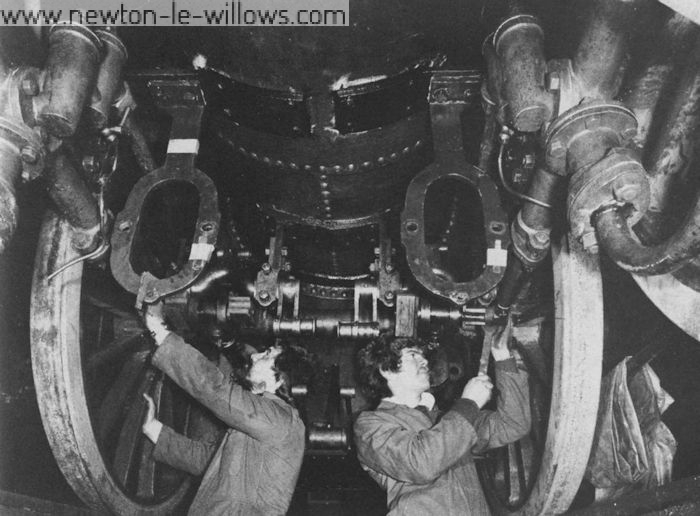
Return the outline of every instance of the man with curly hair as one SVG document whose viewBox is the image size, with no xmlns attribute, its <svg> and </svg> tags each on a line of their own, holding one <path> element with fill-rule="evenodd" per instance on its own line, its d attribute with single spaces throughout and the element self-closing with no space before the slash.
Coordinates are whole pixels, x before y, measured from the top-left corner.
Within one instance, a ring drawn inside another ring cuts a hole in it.
<svg viewBox="0 0 700 516">
<path fill-rule="evenodd" d="M 530 411 L 527 374 L 518 368 L 508 348 L 511 332 L 510 323 L 492 335 L 489 331 L 485 338 L 493 341 L 491 352 L 495 361 L 496 384 L 499 394 L 496 411 L 481 410 L 491 397 L 493 386 L 487 375 L 479 375 L 468 381 L 461 395 L 443 415 L 438 414 L 434 398 L 430 393 L 429 366 L 425 354 L 426 345 L 420 340 L 406 338 L 389 338 L 374 340 L 359 352 L 359 383 L 370 401 L 378 404 L 374 410 L 362 412 L 355 422 L 355 436 L 359 461 L 367 472 L 387 492 L 387 504 L 390 515 L 486 515 L 490 513 L 474 464 L 474 456 L 490 448 L 500 447 L 522 438 L 530 429 Z"/>
<path fill-rule="evenodd" d="M 157 346 L 151 361 L 185 391 L 207 408 L 228 427 L 221 441 L 217 443 L 191 439 L 162 424 L 156 417 L 154 401 L 146 395 L 148 410 L 142 431 L 155 444 L 154 459 L 197 475 L 205 474 L 189 511 L 189 515 L 237 515 L 244 516 L 285 514 L 291 501 L 303 459 L 305 440 L 305 427 L 291 399 L 290 373 L 312 366 L 303 349 L 292 346 L 275 345 L 261 352 L 250 355 L 249 360 L 237 363 L 229 357 L 225 368 L 218 367 L 165 326 L 159 307 L 152 305 L 145 314 L 145 321 Z"/>
</svg>

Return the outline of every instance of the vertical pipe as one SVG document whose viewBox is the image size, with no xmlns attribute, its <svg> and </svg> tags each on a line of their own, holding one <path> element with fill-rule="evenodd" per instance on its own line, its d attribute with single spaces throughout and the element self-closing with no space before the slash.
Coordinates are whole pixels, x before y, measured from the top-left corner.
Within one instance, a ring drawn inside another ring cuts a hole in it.
<svg viewBox="0 0 700 516">
<path fill-rule="evenodd" d="M 11 142 L 3 138 L 0 138 L 0 254 L 4 251 L 12 237 L 17 226 L 19 212 L 15 194 L 16 184 L 21 174 L 22 166 L 19 149 L 14 146 Z"/>
<path fill-rule="evenodd" d="M 508 102 L 506 108 L 509 120 L 517 130 L 527 132 L 537 131 L 550 116 L 552 111 L 552 99 L 545 90 L 545 82 L 546 62 L 544 56 L 544 33 L 536 18 L 528 15 L 518 15 L 508 19 L 501 24 L 494 34 L 494 48 L 501 64 L 503 98 Z"/>
<path fill-rule="evenodd" d="M 90 107 L 91 114 L 96 127 L 103 128 L 109 119 L 110 109 L 122 85 L 122 70 L 127 58 L 127 51 L 120 39 L 114 33 L 104 30 L 100 30 L 95 32 L 103 44 L 105 49 L 105 56 L 99 69 L 96 82 L 96 95 Z"/>
<path fill-rule="evenodd" d="M 100 215 L 97 203 L 85 182 L 76 170 L 64 155 L 57 155 L 53 163 L 47 169 L 45 176 L 49 194 L 58 211 L 73 227 L 75 232 L 73 244 L 78 250 L 88 250 L 95 244 L 100 224 Z"/>
<path fill-rule="evenodd" d="M 663 93 L 665 93 L 673 80 L 677 78 L 679 68 L 692 50 L 693 42 L 700 32 L 700 28 L 682 15 L 676 14 L 667 18 L 659 30 L 651 26 L 649 30 L 659 35 L 654 38 L 653 43 L 646 42 L 643 52 L 645 59 L 641 70 L 634 70 L 629 81 L 625 86 L 621 99 L 624 104 L 633 110 L 638 121 L 638 130 L 635 141 L 640 147 L 644 148 L 651 130 L 652 120 Z M 646 31 L 644 36 L 648 37 Z"/>
<path fill-rule="evenodd" d="M 677 227 L 680 220 L 692 201 L 693 186 L 689 174 L 693 168 L 691 164 L 699 162 L 698 149 L 700 145 L 700 37 L 696 36 L 696 43 L 689 54 L 690 58 L 666 107 L 665 113 L 656 113 L 662 117 L 655 135 L 645 150 L 645 164 L 648 171 L 651 191 L 651 201 L 649 210 L 638 227 L 648 242 L 658 242 L 670 236 Z"/>
<path fill-rule="evenodd" d="M 633 23 L 635 12 L 639 4 L 638 0 L 595 0 L 589 3 L 589 16 L 573 60 L 573 71 L 579 83 L 581 97 L 589 99 L 612 99 L 618 91 L 626 65 L 629 30 Z"/>
<path fill-rule="evenodd" d="M 52 135 L 63 138 L 72 135 L 77 127 L 89 94 L 93 90 L 101 56 L 102 44 L 95 34 L 87 28 L 76 25 L 53 25 L 49 35 L 49 55 L 46 68 L 48 72 L 43 94 L 36 98 L 37 102 L 46 102 L 40 109 L 39 121 Z"/>
</svg>

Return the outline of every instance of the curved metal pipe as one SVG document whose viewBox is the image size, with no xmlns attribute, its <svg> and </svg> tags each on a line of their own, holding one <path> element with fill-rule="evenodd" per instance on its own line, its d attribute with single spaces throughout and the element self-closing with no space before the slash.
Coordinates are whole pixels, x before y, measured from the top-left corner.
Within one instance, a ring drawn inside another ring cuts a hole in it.
<svg viewBox="0 0 700 516">
<path fill-rule="evenodd" d="M 96 245 L 100 226 L 100 214 L 97 202 L 91 193 L 87 185 L 78 172 L 64 155 L 58 155 L 48 168 L 45 175 L 49 194 L 60 214 L 73 226 L 74 232 L 73 246 L 82 251 L 91 250 Z"/>
<path fill-rule="evenodd" d="M 599 214 L 595 223 L 599 244 L 621 268 L 638 274 L 649 275 L 669 273 L 681 268 L 700 253 L 700 192 L 696 193 L 685 218 L 679 229 L 673 235 L 664 234 L 663 228 L 670 226 L 667 211 L 671 208 L 686 204 L 688 200 L 673 195 L 670 187 L 689 184 L 681 176 L 690 174 L 693 159 L 697 161 L 699 144 L 697 134 L 700 126 L 700 39 L 699 37 L 691 55 L 692 63 L 686 68 L 668 112 L 662 138 L 651 148 L 648 154 L 651 166 L 648 170 L 652 194 L 652 205 L 637 229 L 645 243 L 653 242 L 657 245 L 644 245 L 633 233 L 620 209 Z"/>
<path fill-rule="evenodd" d="M 700 129 L 700 63 L 700 37 L 696 37 L 696 43 L 692 48 L 690 53 L 691 59 L 679 81 L 674 95 L 666 107 L 666 117 L 654 132 L 659 134 L 652 136 L 653 144 L 647 145 L 645 152 L 645 163 L 647 167 L 651 192 L 651 204 L 641 226 L 642 230 L 653 243 L 668 237 L 679 222 L 678 215 L 693 201 L 687 192 L 691 182 L 689 177 L 691 165 L 700 144 L 697 134 Z"/>
<path fill-rule="evenodd" d="M 609 256 L 619 266 L 625 270 L 636 274 L 647 275 L 653 275 L 669 273 L 678 269 L 700 253 L 700 196 L 698 196 L 694 207 L 688 219 L 681 229 L 665 242 L 654 246 L 644 246 L 632 235 L 632 231 L 627 224 L 627 218 L 623 211 L 616 209 L 606 210 L 593 217 L 599 242 Z"/>
</svg>

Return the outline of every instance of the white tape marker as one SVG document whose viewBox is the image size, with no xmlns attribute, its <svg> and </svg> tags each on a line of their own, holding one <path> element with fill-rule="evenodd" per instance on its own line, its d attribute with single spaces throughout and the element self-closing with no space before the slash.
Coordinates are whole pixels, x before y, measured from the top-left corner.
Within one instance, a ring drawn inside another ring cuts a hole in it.
<svg viewBox="0 0 700 516">
<path fill-rule="evenodd" d="M 171 139 L 168 144 L 167 153 L 170 154 L 197 154 L 199 149 L 199 139 Z"/>
<path fill-rule="evenodd" d="M 495 248 L 487 248 L 487 266 L 500 267 L 505 267 L 507 264 L 507 260 L 508 254 L 507 250 L 502 248 L 501 240 L 497 239 L 494 244 Z"/>
<path fill-rule="evenodd" d="M 214 250 L 214 245 L 205 243 L 192 243 L 189 260 L 196 260 L 209 261 L 210 258 Z"/>
</svg>

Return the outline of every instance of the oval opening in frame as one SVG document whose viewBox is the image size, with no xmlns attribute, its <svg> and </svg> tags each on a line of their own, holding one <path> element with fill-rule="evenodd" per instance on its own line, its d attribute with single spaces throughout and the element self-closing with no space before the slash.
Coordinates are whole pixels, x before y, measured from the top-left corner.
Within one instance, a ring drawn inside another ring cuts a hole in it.
<svg viewBox="0 0 700 516">
<path fill-rule="evenodd" d="M 456 283 L 472 281 L 483 273 L 486 261 L 486 238 L 484 230 L 484 217 L 480 194 L 477 189 L 467 182 L 451 176 L 445 176 L 431 183 L 426 193 L 423 216 L 424 226 L 424 243 L 428 251 L 427 255 L 432 271 L 442 279 Z"/>
<path fill-rule="evenodd" d="M 192 183 L 185 181 L 168 181 L 149 192 L 143 203 L 137 230 L 130 252 L 130 260 L 133 270 L 138 274 L 148 271 L 159 279 L 170 277 L 178 273 L 188 260 L 198 217 L 199 203 L 199 194 L 197 189 Z"/>
</svg>

